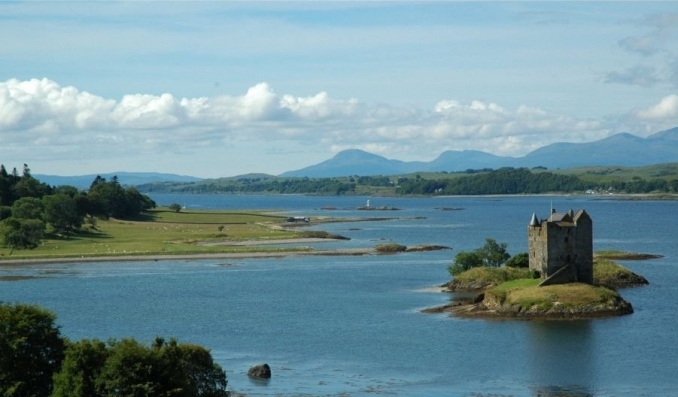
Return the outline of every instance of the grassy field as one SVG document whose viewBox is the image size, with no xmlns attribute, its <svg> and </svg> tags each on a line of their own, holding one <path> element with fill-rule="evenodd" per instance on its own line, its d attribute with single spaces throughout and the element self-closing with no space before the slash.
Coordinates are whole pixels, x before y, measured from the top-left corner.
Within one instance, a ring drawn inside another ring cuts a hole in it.
<svg viewBox="0 0 678 397">
<path fill-rule="evenodd" d="M 519 306 L 525 310 L 536 306 L 539 310 L 546 311 L 557 304 L 564 308 L 574 309 L 584 307 L 588 307 L 609 302 L 618 298 L 618 294 L 614 291 L 605 287 L 574 283 L 575 284 L 554 285 L 542 287 L 537 286 L 539 280 L 518 280 L 502 284 L 486 292 L 486 294 L 493 295 L 500 303 L 510 306 Z"/>
<path fill-rule="evenodd" d="M 15 259 L 141 255 L 248 252 L 303 250 L 305 248 L 274 248 L 218 245 L 213 243 L 232 241 L 261 240 L 273 240 L 303 237 L 303 233 L 283 229 L 279 226 L 286 218 L 263 213 L 235 211 L 184 211 L 176 213 L 162 208 L 150 211 L 139 220 L 98 220 L 95 227 L 83 226 L 83 230 L 66 238 L 48 235 L 42 245 L 32 250 L 16 250 L 10 255 L 11 250 L 7 248 L 0 248 L 0 259 Z"/>
</svg>

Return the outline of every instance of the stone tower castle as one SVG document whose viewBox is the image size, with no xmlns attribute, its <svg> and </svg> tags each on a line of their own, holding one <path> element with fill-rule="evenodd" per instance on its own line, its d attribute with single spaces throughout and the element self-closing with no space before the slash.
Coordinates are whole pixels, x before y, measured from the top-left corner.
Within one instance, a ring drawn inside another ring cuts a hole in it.
<svg viewBox="0 0 678 397">
<path fill-rule="evenodd" d="M 534 213 L 528 226 L 529 268 L 538 271 L 544 280 L 540 285 L 560 284 L 574 282 L 593 283 L 593 253 L 592 220 L 584 210 L 579 210 L 575 213 L 571 210 L 566 213 L 558 213 L 553 210 L 548 219 L 539 221 Z"/>
</svg>

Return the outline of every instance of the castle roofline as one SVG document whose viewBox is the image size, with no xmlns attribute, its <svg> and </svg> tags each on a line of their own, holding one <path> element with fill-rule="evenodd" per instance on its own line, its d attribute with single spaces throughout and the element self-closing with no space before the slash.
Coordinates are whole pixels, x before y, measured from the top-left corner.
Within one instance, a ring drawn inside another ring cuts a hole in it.
<svg viewBox="0 0 678 397">
<path fill-rule="evenodd" d="M 548 218 L 547 222 L 573 222 L 573 220 L 571 216 L 567 213 L 552 213 L 550 217 Z"/>
</svg>

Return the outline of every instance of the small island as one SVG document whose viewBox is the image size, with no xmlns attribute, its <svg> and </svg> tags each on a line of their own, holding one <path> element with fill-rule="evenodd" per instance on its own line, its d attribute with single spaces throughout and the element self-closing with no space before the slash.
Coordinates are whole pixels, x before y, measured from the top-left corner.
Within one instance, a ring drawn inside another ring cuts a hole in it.
<svg viewBox="0 0 678 397">
<path fill-rule="evenodd" d="M 633 313 L 632 305 L 621 297 L 615 288 L 639 286 L 648 284 L 647 280 L 607 258 L 604 250 L 602 255 L 594 255 L 592 249 L 592 220 L 583 209 L 575 213 L 571 210 L 562 214 L 553 211 L 547 219 L 539 221 L 534 214 L 528 226 L 529 253 L 519 254 L 511 258 L 506 252 L 506 246 L 488 238 L 484 247 L 472 252 L 462 252 L 457 255 L 454 265 L 449 268 L 454 280 L 442 286 L 445 291 L 466 293 L 448 305 L 422 310 L 426 313 L 437 313 L 448 312 L 456 316 L 470 318 L 570 319 L 597 318 L 624 315 Z M 629 253 L 615 251 L 615 258 L 627 258 Z M 648 259 L 656 256 L 633 253 L 633 257 Z M 506 266 L 498 267 L 505 262 Z"/>
</svg>

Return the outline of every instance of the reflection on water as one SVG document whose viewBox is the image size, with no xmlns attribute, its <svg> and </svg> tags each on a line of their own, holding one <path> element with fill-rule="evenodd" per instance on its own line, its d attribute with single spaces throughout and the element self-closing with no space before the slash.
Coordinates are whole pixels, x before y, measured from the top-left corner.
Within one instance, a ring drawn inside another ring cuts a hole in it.
<svg viewBox="0 0 678 397">
<path fill-rule="evenodd" d="M 578 397 L 593 396 L 591 391 L 595 389 L 595 380 L 596 366 L 594 354 L 595 348 L 595 340 L 590 319 L 581 321 L 557 321 L 535 322 L 529 324 L 530 334 L 530 339 L 528 343 L 530 352 L 530 375 L 531 383 L 536 386 L 532 388 L 534 397 Z"/>
<path fill-rule="evenodd" d="M 532 388 L 533 394 L 534 397 L 594 397 L 594 395 L 585 388 L 576 386 L 571 387 L 550 386 L 546 387 L 536 387 Z"/>
</svg>

